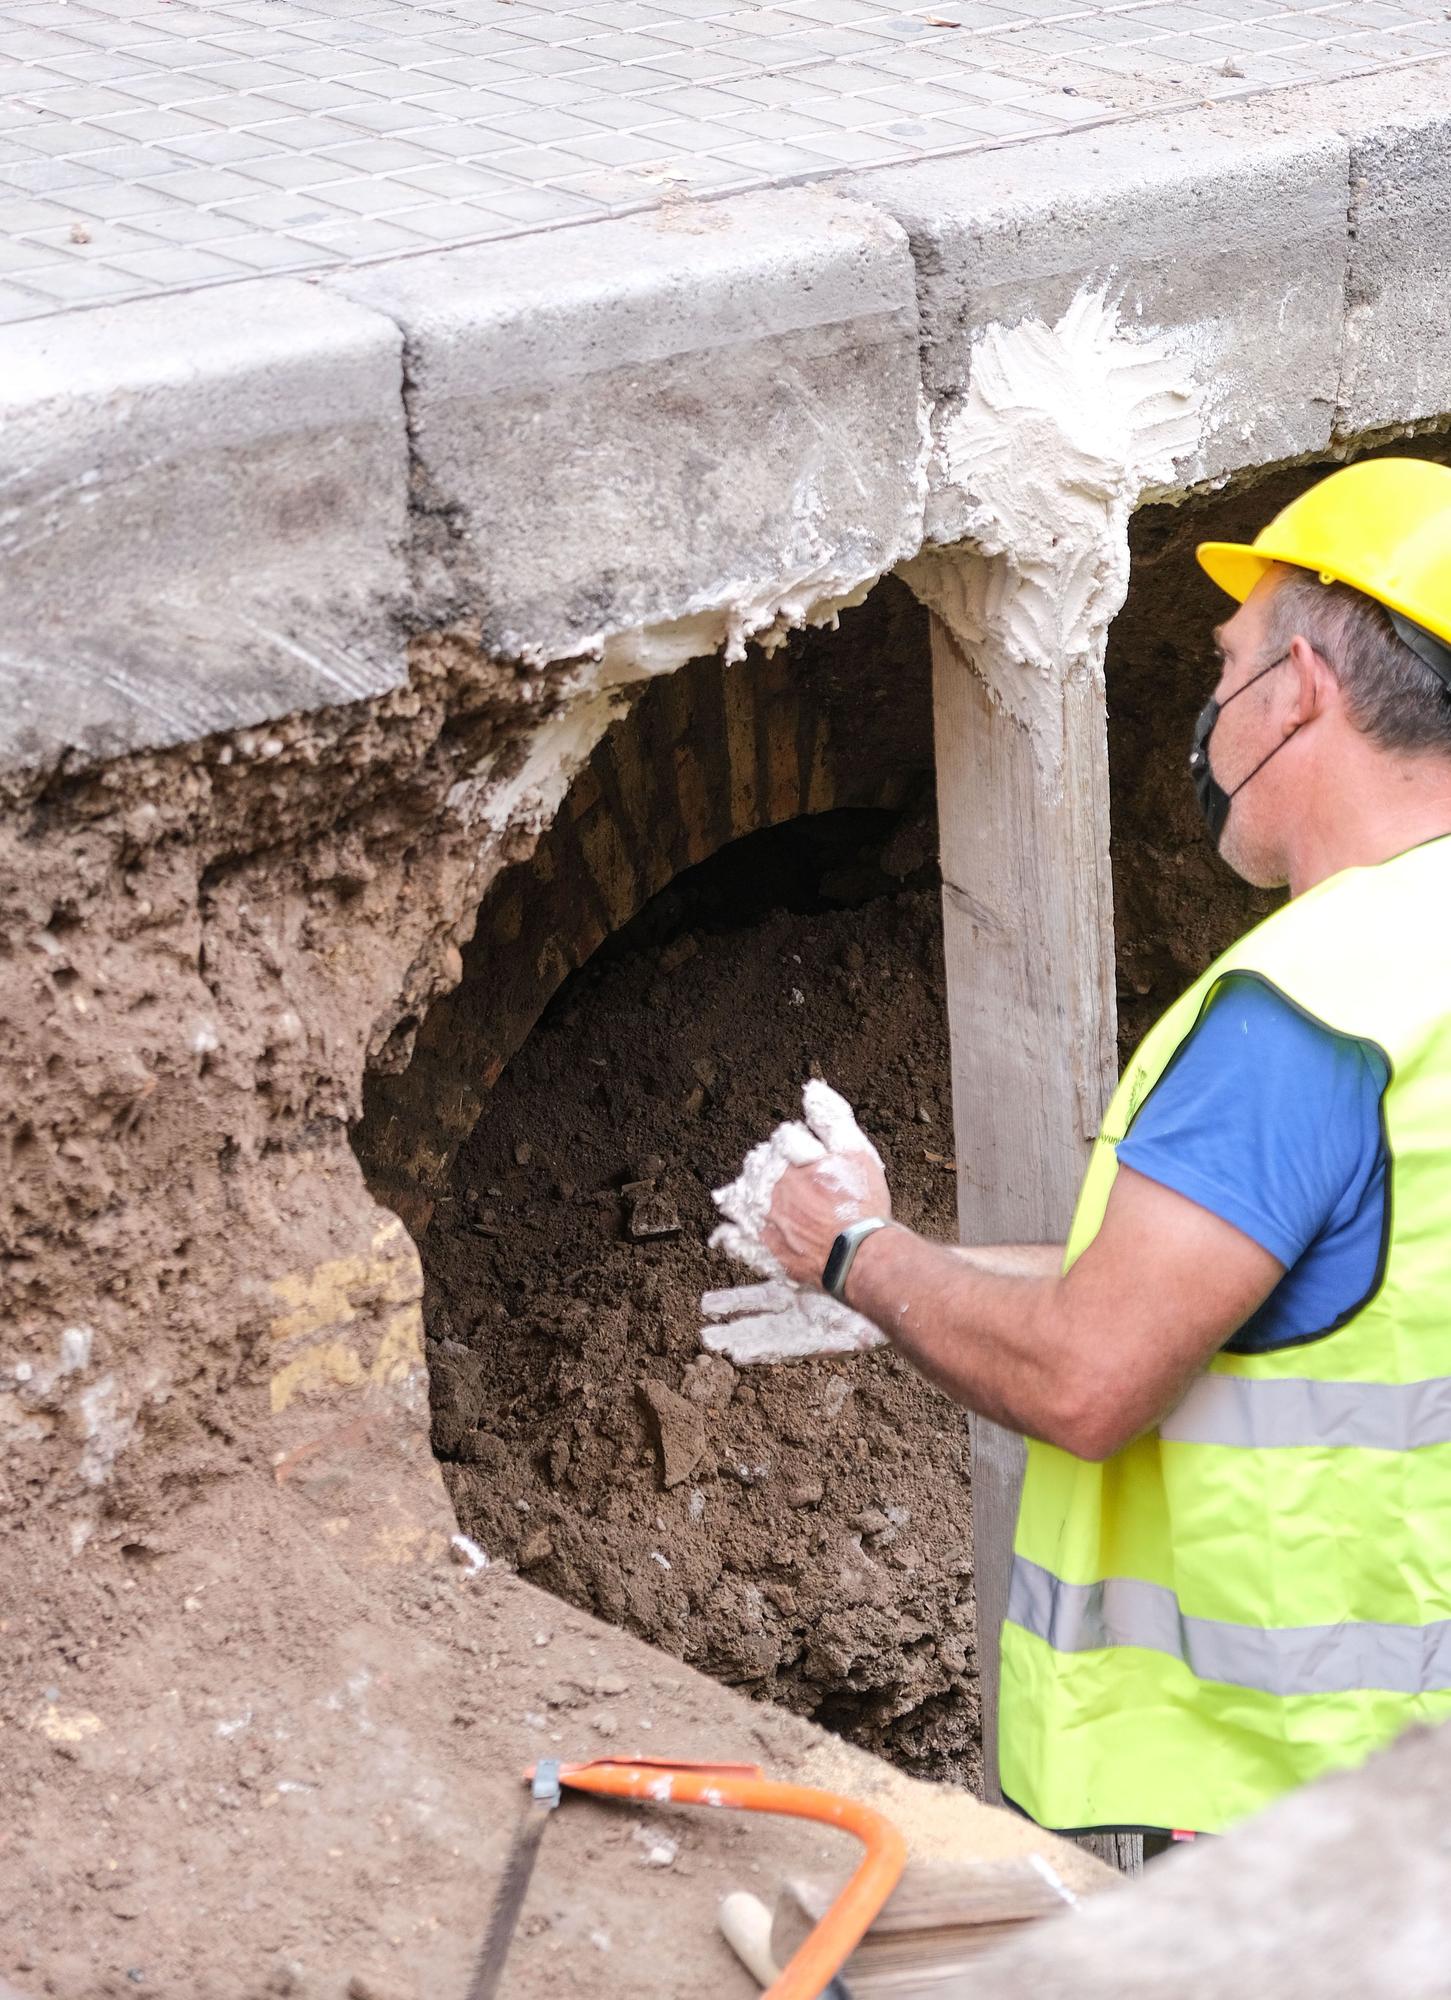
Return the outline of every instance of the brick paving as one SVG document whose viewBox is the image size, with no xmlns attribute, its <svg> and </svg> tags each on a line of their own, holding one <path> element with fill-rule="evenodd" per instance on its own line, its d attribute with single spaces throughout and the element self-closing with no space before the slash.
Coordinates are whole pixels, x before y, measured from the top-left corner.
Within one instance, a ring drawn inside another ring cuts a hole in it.
<svg viewBox="0 0 1451 2000">
<path fill-rule="evenodd" d="M 1451 53 L 1451 18 L 1444 0 L 1354 0 L 1305 6 L 1278 0 L 1136 0 L 1100 7 L 1059 0 L 946 0 L 905 12 L 866 0 L 449 0 L 214 0 L 0 0 L 0 321 L 266 275 L 306 272 L 557 228 L 676 201 L 809 181 L 841 171 L 1025 143 L 1072 129 L 1429 62 Z"/>
</svg>

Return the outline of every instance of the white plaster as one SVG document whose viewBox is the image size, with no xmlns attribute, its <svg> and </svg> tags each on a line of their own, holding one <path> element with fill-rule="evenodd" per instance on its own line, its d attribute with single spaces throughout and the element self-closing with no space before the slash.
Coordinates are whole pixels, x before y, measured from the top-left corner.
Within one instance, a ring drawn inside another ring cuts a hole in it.
<svg viewBox="0 0 1451 2000">
<path fill-rule="evenodd" d="M 489 1567 L 489 1557 L 479 1544 L 462 1533 L 455 1533 L 449 1538 L 456 1561 L 464 1565 L 470 1577 Z"/>
<path fill-rule="evenodd" d="M 748 1314 L 701 1328 L 701 1344 L 707 1351 L 721 1354 L 737 1367 L 770 1364 L 830 1354 L 860 1352 L 884 1343 L 885 1336 L 871 1322 L 825 1294 L 797 1292 L 789 1309 Z"/>
<path fill-rule="evenodd" d="M 726 1319 L 747 1311 L 772 1312 L 787 1309 L 792 1301 L 792 1287 L 784 1279 L 706 1291 L 701 1298 L 701 1311 L 707 1319 Z"/>
<path fill-rule="evenodd" d="M 478 826 L 495 835 L 521 830 L 540 831 L 554 818 L 571 782 L 620 710 L 620 696 L 608 689 L 593 688 L 566 697 L 558 713 L 541 722 L 520 746 L 512 746 L 502 767 L 500 758 L 490 758 L 472 775 L 453 784 L 445 803 L 468 826 Z"/>
<path fill-rule="evenodd" d="M 62 1332 L 60 1346 L 60 1374 L 64 1376 L 81 1371 L 89 1366 L 95 1337 L 93 1328 L 85 1323 L 65 1328 Z"/>
<path fill-rule="evenodd" d="M 715 1192 L 713 1199 L 726 1219 L 711 1236 L 710 1243 L 768 1278 L 785 1280 L 782 1266 L 762 1240 L 776 1188 L 789 1166 L 814 1164 L 830 1155 L 868 1155 L 880 1165 L 880 1159 L 867 1136 L 862 1133 L 846 1100 L 819 1079 L 811 1079 L 802 1090 L 805 1121 L 786 1121 L 747 1154 L 738 1179 Z M 849 1209 L 844 1219 L 853 1219 Z"/>
<path fill-rule="evenodd" d="M 1101 683 L 1107 629 L 1127 594 L 1129 516 L 1144 494 L 1172 484 L 1176 465 L 1198 451 L 1207 423 L 1188 334 L 1124 329 L 1100 292 L 1084 289 L 1054 326 L 1032 318 L 1012 327 L 991 323 L 974 346 L 967 394 L 939 425 L 937 470 L 941 484 L 956 491 L 972 553 L 925 551 L 903 571 L 916 593 L 943 618 L 994 696 L 1032 735 L 1041 763 L 1055 786 L 1062 768 L 1064 684 L 1086 674 Z"/>
<path fill-rule="evenodd" d="M 764 588 L 759 581 L 731 580 L 711 586 L 708 606 L 661 624 L 597 636 L 589 648 L 601 659 L 601 686 L 618 685 L 674 671 L 690 660 L 719 653 L 727 665 L 741 662 L 752 642 L 768 653 L 775 651 L 790 631 L 812 625 L 835 624 L 841 612 L 862 602 L 883 572 L 875 570 L 863 578 L 843 578 L 827 551 L 782 580 L 777 576 Z"/>
<path fill-rule="evenodd" d="M 155 1410 L 167 1401 L 173 1388 L 167 1375 L 153 1368 L 136 1392 L 125 1392 L 113 1373 L 99 1376 L 78 1394 L 74 1407 L 81 1421 L 80 1475 L 87 1486 L 106 1486 L 119 1457 L 134 1440 L 144 1410 Z"/>
<path fill-rule="evenodd" d="M 106 1483 L 117 1458 L 134 1436 L 138 1411 L 123 1405 L 115 1376 L 108 1373 L 82 1391 L 78 1399 L 84 1439 L 80 1463 L 81 1477 L 88 1486 L 96 1487 Z"/>
</svg>

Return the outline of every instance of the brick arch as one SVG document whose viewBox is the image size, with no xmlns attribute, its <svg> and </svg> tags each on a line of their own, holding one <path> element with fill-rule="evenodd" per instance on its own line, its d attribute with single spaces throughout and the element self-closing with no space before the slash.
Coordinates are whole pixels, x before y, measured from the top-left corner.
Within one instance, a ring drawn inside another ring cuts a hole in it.
<svg viewBox="0 0 1451 2000">
<path fill-rule="evenodd" d="M 483 897 L 458 986 L 435 1002 L 421 1024 L 406 1069 L 369 1078 L 355 1144 L 373 1192 L 416 1233 L 426 1229 L 457 1152 L 474 1128 L 492 1087 L 565 979 L 677 876 L 736 839 L 795 817 L 846 807 L 901 807 L 931 770 L 930 676 L 924 614 L 901 586 L 889 580 L 834 633 L 800 633 L 770 657 L 755 652 L 736 667 L 706 657 L 650 684 L 598 744 L 530 856 L 501 872 Z"/>
</svg>

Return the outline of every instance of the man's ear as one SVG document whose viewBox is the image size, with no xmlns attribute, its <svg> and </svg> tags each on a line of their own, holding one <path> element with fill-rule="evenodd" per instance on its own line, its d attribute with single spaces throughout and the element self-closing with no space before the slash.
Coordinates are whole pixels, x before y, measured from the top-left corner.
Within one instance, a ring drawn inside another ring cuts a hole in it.
<svg viewBox="0 0 1451 2000">
<path fill-rule="evenodd" d="M 1330 666 L 1303 636 L 1297 634 L 1292 638 L 1287 655 L 1287 670 L 1293 677 L 1293 694 L 1285 725 L 1287 735 L 1338 704 L 1341 698 L 1339 682 Z"/>
</svg>

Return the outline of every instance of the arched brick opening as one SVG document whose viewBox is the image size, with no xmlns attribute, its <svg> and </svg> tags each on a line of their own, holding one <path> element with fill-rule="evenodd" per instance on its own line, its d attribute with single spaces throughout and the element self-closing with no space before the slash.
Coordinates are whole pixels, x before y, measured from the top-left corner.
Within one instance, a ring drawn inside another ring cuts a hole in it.
<svg viewBox="0 0 1451 2000">
<path fill-rule="evenodd" d="M 457 987 L 432 1004 L 422 1022 L 404 1019 L 393 1046 L 367 1080 L 365 1113 L 353 1139 L 373 1191 L 417 1234 L 425 1230 L 457 1149 L 475 1127 L 488 1092 L 564 980 L 677 876 L 735 839 L 800 816 L 851 807 L 899 809 L 932 781 L 930 676 L 925 612 L 903 585 L 889 577 L 833 631 L 798 632 L 769 657 L 754 650 L 737 666 L 704 657 L 646 686 L 598 745 L 531 854 L 496 877 L 483 901 Z"/>
<path fill-rule="evenodd" d="M 852 1093 L 898 1176 L 898 1208 L 935 1234 L 951 1234 L 954 1194 L 934 830 L 929 649 L 925 613 L 890 579 L 833 630 L 797 634 L 778 652 L 729 667 L 707 658 L 647 687 L 597 747 L 532 852 L 499 876 L 483 900 L 458 987 L 420 1022 L 408 1066 L 372 1079 L 357 1147 L 375 1193 L 406 1218 L 422 1248 L 435 1448 L 464 1531 L 536 1582 L 725 1681 L 785 1705 L 926 1774 L 976 1777 L 977 1725 L 965 1420 L 887 1351 L 740 1374 L 699 1350 L 700 1291 L 747 1277 L 707 1250 L 709 1196 L 818 1062 Z M 637 1240 L 629 1182 L 657 1151 L 670 1159 L 660 1190 L 678 1225 L 665 1241 Z M 720 885 L 744 915 L 701 929 L 701 883 Z"/>
</svg>

